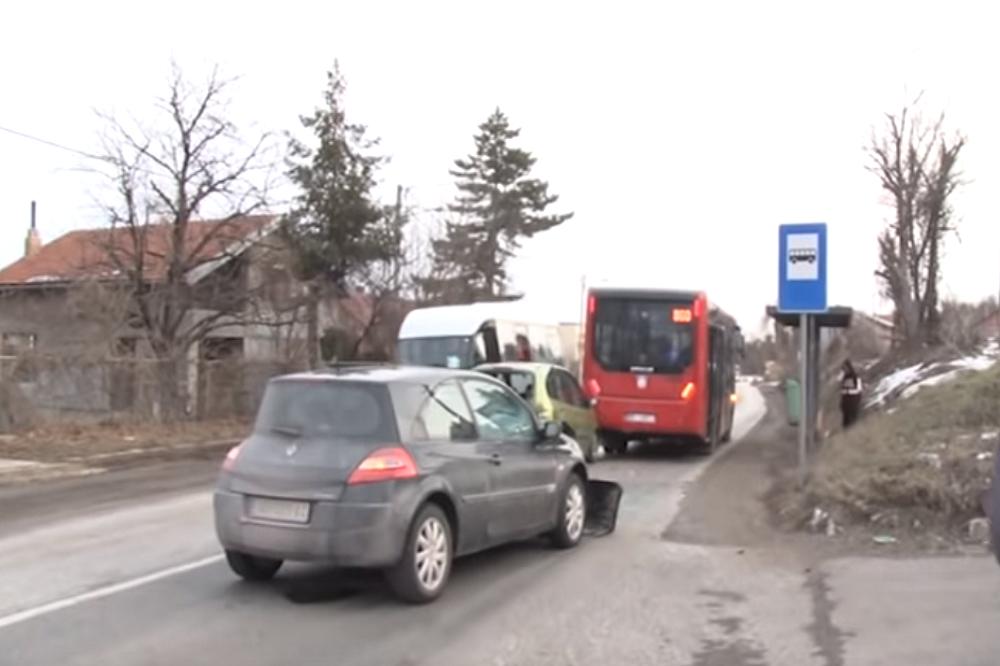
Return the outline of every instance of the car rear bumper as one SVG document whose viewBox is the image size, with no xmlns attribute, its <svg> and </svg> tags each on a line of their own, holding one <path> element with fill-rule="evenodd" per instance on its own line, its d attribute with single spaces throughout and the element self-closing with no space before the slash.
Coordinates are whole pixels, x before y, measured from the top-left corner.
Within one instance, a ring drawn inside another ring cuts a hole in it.
<svg viewBox="0 0 1000 666">
<path fill-rule="evenodd" d="M 308 524 L 296 524 L 257 520 L 246 515 L 245 508 L 247 496 L 239 493 L 217 490 L 213 499 L 217 537 L 224 548 L 254 555 L 294 561 L 321 561 L 339 566 L 360 567 L 384 567 L 394 565 L 401 557 L 407 524 L 397 519 L 399 515 L 391 504 L 354 504 L 313 501 Z"/>
<path fill-rule="evenodd" d="M 601 397 L 596 408 L 597 416 L 600 429 L 638 437 L 667 437 L 672 436 L 695 437 L 704 437 L 705 430 L 696 405 L 682 400 L 640 400 L 628 398 Z"/>
</svg>

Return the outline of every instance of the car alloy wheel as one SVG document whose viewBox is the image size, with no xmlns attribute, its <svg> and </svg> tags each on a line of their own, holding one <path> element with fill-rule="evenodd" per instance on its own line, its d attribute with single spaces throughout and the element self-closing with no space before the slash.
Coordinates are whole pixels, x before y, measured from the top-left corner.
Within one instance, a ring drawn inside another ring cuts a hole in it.
<svg viewBox="0 0 1000 666">
<path fill-rule="evenodd" d="M 573 472 L 567 479 L 563 487 L 559 507 L 559 518 L 557 526 L 549 535 L 555 545 L 560 548 L 573 548 L 581 541 L 586 521 L 586 494 L 583 477 Z"/>
<path fill-rule="evenodd" d="M 428 516 L 419 527 L 415 544 L 414 564 L 420 585 L 429 593 L 435 592 L 442 584 L 445 579 L 449 562 L 449 546 L 446 528 L 436 516 Z"/>
<path fill-rule="evenodd" d="M 574 483 L 569 486 L 566 494 L 565 505 L 565 519 L 567 536 L 573 541 L 578 541 L 582 534 L 584 526 L 586 509 L 585 506 L 585 500 L 582 488 L 579 483 Z"/>
<path fill-rule="evenodd" d="M 435 599 L 443 593 L 449 576 L 453 557 L 453 538 L 452 527 L 440 504 L 430 502 L 422 506 L 411 523 L 401 557 L 397 564 L 386 571 L 386 578 L 394 592 L 400 599 L 412 603 L 427 603 Z"/>
</svg>

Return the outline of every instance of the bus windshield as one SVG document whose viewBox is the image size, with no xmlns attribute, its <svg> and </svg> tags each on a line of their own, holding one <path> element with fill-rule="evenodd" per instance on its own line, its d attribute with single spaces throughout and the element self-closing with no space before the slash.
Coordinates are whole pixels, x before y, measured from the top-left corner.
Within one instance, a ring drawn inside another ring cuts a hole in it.
<svg viewBox="0 0 1000 666">
<path fill-rule="evenodd" d="M 398 341 L 397 354 L 399 362 L 406 365 L 414 365 L 453 368 L 470 368 L 486 361 L 478 348 L 474 338 L 470 336 L 441 337 L 432 337 L 403 339 Z"/>
<path fill-rule="evenodd" d="M 593 338 L 593 354 L 599 365 L 606 371 L 619 372 L 639 371 L 663 374 L 679 374 L 692 364 L 694 346 L 694 328 L 692 323 L 676 323 L 673 314 L 674 308 L 690 308 L 692 304 L 650 299 L 626 298 L 600 298 L 595 314 Z"/>
</svg>

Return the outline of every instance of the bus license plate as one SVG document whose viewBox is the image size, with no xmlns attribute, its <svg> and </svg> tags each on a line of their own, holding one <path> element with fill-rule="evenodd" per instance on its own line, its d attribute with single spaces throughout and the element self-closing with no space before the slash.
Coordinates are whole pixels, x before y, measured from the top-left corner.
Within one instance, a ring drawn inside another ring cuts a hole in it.
<svg viewBox="0 0 1000 666">
<path fill-rule="evenodd" d="M 253 518 L 283 522 L 300 523 L 307 523 L 309 519 L 310 506 L 309 502 L 284 500 L 258 497 L 254 497 L 250 499 L 248 514 Z"/>
<path fill-rule="evenodd" d="M 657 421 L 655 415 L 646 413 L 627 413 L 625 417 L 625 421 L 632 423 L 649 424 L 653 424 Z"/>
</svg>

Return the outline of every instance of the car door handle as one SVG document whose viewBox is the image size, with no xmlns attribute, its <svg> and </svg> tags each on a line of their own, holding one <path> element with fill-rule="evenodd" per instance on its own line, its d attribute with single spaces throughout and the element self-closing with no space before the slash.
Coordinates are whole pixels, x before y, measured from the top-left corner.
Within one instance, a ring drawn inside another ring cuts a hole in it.
<svg viewBox="0 0 1000 666">
<path fill-rule="evenodd" d="M 497 453 L 493 453 L 489 458 L 489 462 L 493 465 L 497 465 L 497 466 L 502 464 L 502 458 L 501 454 Z"/>
</svg>

